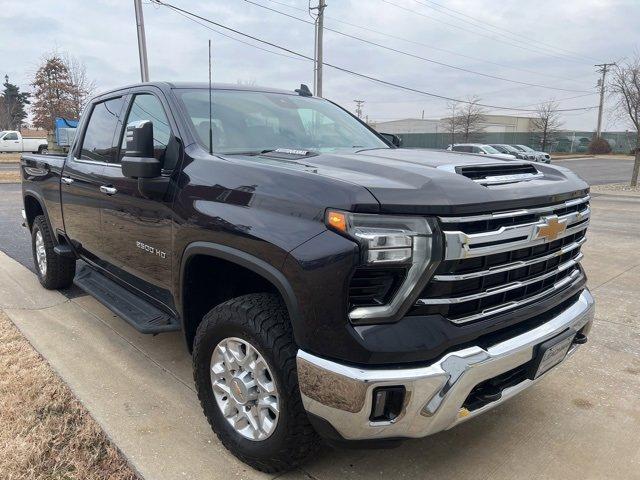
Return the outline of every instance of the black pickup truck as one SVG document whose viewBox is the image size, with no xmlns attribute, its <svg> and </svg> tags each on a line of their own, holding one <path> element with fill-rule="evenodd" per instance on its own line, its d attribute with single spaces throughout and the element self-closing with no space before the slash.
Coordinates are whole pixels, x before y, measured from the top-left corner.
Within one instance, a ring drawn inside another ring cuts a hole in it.
<svg viewBox="0 0 640 480">
<path fill-rule="evenodd" d="M 311 96 L 304 86 L 294 91 L 200 84 L 144 83 L 111 91 L 92 99 L 83 116 L 69 156 L 24 155 L 21 162 L 25 224 L 32 233 L 34 261 L 43 287 L 56 290 L 75 283 L 141 332 L 152 334 L 180 330 L 193 357 L 194 379 L 205 414 L 224 446 L 253 467 L 270 473 L 291 468 L 312 454 L 320 438 L 342 445 L 384 446 L 445 430 L 485 412 L 533 384 L 586 341 L 595 308 L 580 261 L 590 214 L 588 185 L 569 170 L 548 165 L 454 152 L 402 148 L 332 102 Z"/>
</svg>

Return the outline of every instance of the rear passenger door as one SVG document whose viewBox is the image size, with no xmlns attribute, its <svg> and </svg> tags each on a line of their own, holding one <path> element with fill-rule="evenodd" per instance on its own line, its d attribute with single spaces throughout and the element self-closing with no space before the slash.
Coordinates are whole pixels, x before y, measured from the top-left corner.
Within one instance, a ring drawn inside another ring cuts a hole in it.
<svg viewBox="0 0 640 480">
<path fill-rule="evenodd" d="M 81 255 L 95 263 L 99 259 L 102 248 L 102 226 L 100 220 L 100 210 L 104 196 L 101 187 L 103 183 L 101 178 L 105 165 L 114 160 L 117 153 L 117 145 L 115 138 L 120 115 L 124 105 L 124 96 L 119 96 L 96 102 L 85 116 L 89 116 L 81 126 L 82 132 L 65 164 L 61 179 L 61 196 L 65 231 L 69 238 L 78 244 Z"/>
<path fill-rule="evenodd" d="M 162 93 L 153 89 L 133 89 L 128 99 L 128 106 L 119 129 L 119 153 L 115 160 L 104 167 L 103 182 L 112 192 L 102 200 L 103 259 L 105 268 L 120 279 L 163 304 L 172 307 L 172 297 L 170 293 L 172 277 L 171 265 L 173 212 L 171 208 L 173 196 L 171 176 L 177 167 L 180 149 L 174 134 L 175 127 Z M 164 194 L 146 195 L 139 186 L 139 180 L 122 175 L 121 160 L 125 153 L 126 145 L 124 130 L 127 125 L 142 120 L 149 120 L 153 123 L 155 155 L 162 163 L 163 178 L 142 181 L 157 181 L 164 186 Z"/>
</svg>

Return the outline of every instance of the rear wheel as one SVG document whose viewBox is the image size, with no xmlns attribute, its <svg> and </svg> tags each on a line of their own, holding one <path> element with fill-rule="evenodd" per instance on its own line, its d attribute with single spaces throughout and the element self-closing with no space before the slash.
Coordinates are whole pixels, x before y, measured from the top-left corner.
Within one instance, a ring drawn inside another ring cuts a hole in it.
<svg viewBox="0 0 640 480">
<path fill-rule="evenodd" d="M 285 306 L 277 296 L 269 294 L 250 294 L 227 301 L 211 310 L 199 325 L 194 342 L 194 379 L 203 410 L 213 429 L 225 447 L 244 462 L 259 470 L 271 473 L 288 470 L 300 464 L 314 452 L 319 439 L 309 422 L 299 394 L 296 366 L 296 348 Z"/>
<path fill-rule="evenodd" d="M 41 284 L 48 289 L 59 289 L 69 287 L 71 284 L 75 275 L 75 268 L 76 264 L 75 259 L 62 257 L 56 254 L 54 250 L 55 243 L 47 222 L 43 215 L 39 215 L 34 220 L 31 233 L 32 235 L 32 249 L 35 267 L 38 278 Z"/>
</svg>

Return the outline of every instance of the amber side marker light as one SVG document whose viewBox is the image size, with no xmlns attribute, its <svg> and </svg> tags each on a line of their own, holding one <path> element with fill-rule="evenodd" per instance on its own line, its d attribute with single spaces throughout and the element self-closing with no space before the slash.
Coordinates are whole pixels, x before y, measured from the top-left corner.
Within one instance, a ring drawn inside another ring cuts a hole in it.
<svg viewBox="0 0 640 480">
<path fill-rule="evenodd" d="M 346 233 L 347 231 L 347 221 L 346 216 L 343 212 L 328 210 L 326 213 L 326 224 L 330 227 L 341 232 Z"/>
</svg>

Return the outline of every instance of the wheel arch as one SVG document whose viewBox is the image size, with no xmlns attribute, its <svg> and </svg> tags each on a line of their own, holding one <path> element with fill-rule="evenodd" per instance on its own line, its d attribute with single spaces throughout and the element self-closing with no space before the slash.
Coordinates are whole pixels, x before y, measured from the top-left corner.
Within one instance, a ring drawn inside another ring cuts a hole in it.
<svg viewBox="0 0 640 480">
<path fill-rule="evenodd" d="M 260 278 L 269 285 L 273 287 L 274 291 L 279 293 L 286 307 L 289 319 L 294 329 L 300 317 L 300 311 L 297 298 L 289 281 L 277 267 L 249 253 L 224 245 L 207 242 L 195 242 L 190 244 L 185 248 L 180 262 L 179 295 L 176 302 L 180 316 L 188 348 L 191 352 L 193 338 L 189 332 L 193 332 L 193 322 L 201 320 L 190 318 L 187 303 L 188 276 L 190 264 L 195 258 L 204 257 L 225 262 L 233 266 L 251 273 Z"/>
<path fill-rule="evenodd" d="M 52 226 L 43 200 L 38 194 L 32 191 L 28 191 L 24 193 L 23 202 L 25 210 L 26 220 L 29 231 L 32 229 L 35 218 L 39 215 L 44 215 L 50 230 Z M 55 233 L 53 236 L 56 242 L 57 240 Z"/>
</svg>

